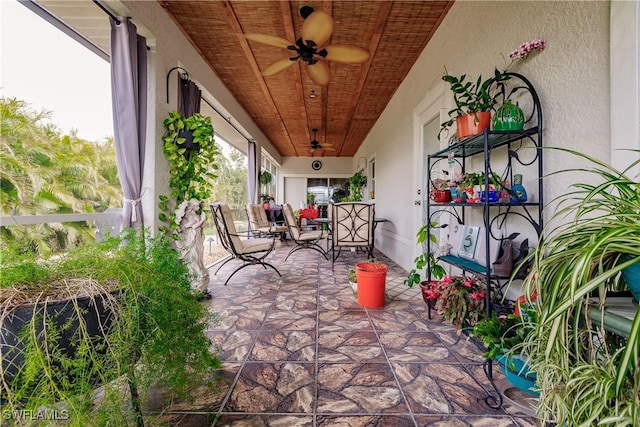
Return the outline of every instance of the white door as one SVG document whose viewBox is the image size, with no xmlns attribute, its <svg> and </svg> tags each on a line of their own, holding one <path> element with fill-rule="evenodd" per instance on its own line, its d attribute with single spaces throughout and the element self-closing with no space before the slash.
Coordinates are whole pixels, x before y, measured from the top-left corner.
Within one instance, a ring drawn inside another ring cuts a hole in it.
<svg viewBox="0 0 640 427">
<path fill-rule="evenodd" d="M 414 111 L 413 123 L 414 135 L 414 168 L 415 172 L 414 177 L 414 194 L 413 203 L 415 208 L 414 223 L 414 238 L 418 230 L 427 220 L 427 210 L 426 201 L 429 195 L 429 184 L 428 155 L 440 149 L 440 142 L 437 137 L 443 117 L 446 113 L 444 107 L 444 86 L 440 85 L 429 93 Z M 414 256 L 420 255 L 425 249 L 416 244 L 414 250 Z"/>
</svg>

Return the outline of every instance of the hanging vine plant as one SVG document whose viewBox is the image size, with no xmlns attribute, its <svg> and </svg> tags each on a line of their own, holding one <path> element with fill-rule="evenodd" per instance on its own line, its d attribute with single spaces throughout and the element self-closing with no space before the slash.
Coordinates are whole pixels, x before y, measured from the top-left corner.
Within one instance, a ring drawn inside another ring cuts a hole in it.
<svg viewBox="0 0 640 427">
<path fill-rule="evenodd" d="M 168 229 L 165 225 L 159 228 L 165 232 L 177 229 L 174 212 L 176 207 L 185 200 L 196 199 L 202 202 L 210 198 L 213 181 L 217 176 L 216 172 L 220 166 L 215 161 L 220 152 L 218 147 L 215 143 L 214 132 L 210 117 L 198 113 L 186 118 L 176 111 L 172 111 L 163 122 L 165 133 L 162 139 L 164 154 L 169 163 L 170 169 L 169 188 L 171 192 L 170 197 L 161 195 L 159 206 L 161 212 L 158 219 L 170 225 Z M 198 213 L 202 210 L 202 204 Z"/>
</svg>

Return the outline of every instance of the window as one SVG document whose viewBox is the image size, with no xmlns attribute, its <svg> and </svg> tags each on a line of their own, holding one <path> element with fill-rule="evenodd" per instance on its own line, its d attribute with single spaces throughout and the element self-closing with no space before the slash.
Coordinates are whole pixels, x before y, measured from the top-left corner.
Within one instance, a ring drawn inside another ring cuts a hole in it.
<svg viewBox="0 0 640 427">
<path fill-rule="evenodd" d="M 368 182 L 367 180 L 369 195 L 369 199 L 375 199 L 375 157 L 374 157 L 369 160 L 368 165 Z"/>
<path fill-rule="evenodd" d="M 279 171 L 279 167 L 271 157 L 263 150 L 261 157 L 261 170 L 267 171 L 271 173 L 273 178 L 272 183 L 263 188 L 260 189 L 261 193 L 268 194 L 274 197 L 278 196 L 277 195 L 277 187 Z"/>
</svg>

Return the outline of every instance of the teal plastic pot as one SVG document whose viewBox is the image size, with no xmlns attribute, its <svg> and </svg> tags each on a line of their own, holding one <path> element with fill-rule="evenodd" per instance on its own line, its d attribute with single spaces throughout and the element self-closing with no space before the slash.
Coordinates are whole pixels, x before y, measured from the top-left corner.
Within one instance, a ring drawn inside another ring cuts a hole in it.
<svg viewBox="0 0 640 427">
<path fill-rule="evenodd" d="M 503 353 L 496 358 L 501 370 L 509 382 L 516 388 L 537 397 L 540 395 L 534 389 L 537 377 L 535 373 L 529 370 L 528 364 L 523 356 L 517 355 L 508 356 Z"/>
<path fill-rule="evenodd" d="M 640 302 L 640 262 L 637 262 L 622 270 L 622 275 L 636 303 Z M 626 261 L 631 258 L 627 256 L 622 257 L 622 261 Z"/>
</svg>

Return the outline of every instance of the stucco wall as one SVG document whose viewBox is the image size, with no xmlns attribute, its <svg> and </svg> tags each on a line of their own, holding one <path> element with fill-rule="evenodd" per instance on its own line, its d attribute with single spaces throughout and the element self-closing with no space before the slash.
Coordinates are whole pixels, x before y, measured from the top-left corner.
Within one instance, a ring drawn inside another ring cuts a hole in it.
<svg viewBox="0 0 640 427">
<path fill-rule="evenodd" d="M 529 77 L 539 93 L 544 112 L 544 145 L 571 147 L 580 150 L 606 161 L 610 158 L 609 79 L 609 2 L 472 2 L 462 1 L 455 4 L 368 136 L 355 158 L 376 154 L 377 168 L 376 213 L 393 221 L 384 231 L 378 247 L 393 260 L 407 269 L 411 267 L 416 251 L 414 239 L 418 225 L 415 201 L 416 186 L 413 179 L 417 172 L 414 166 L 413 110 L 428 94 L 440 85 L 445 66 L 450 73 L 488 76 L 495 67 L 504 68 L 505 62 L 501 54 L 506 56 L 522 42 L 544 37 L 548 47 L 543 53 L 533 55 L 510 69 Z M 573 159 L 553 153 L 545 156 L 545 172 L 556 171 L 571 166 Z M 548 178 L 545 197 L 549 200 L 567 189 L 568 180 Z M 449 109 L 453 102 L 447 92 L 443 108 Z"/>
</svg>

